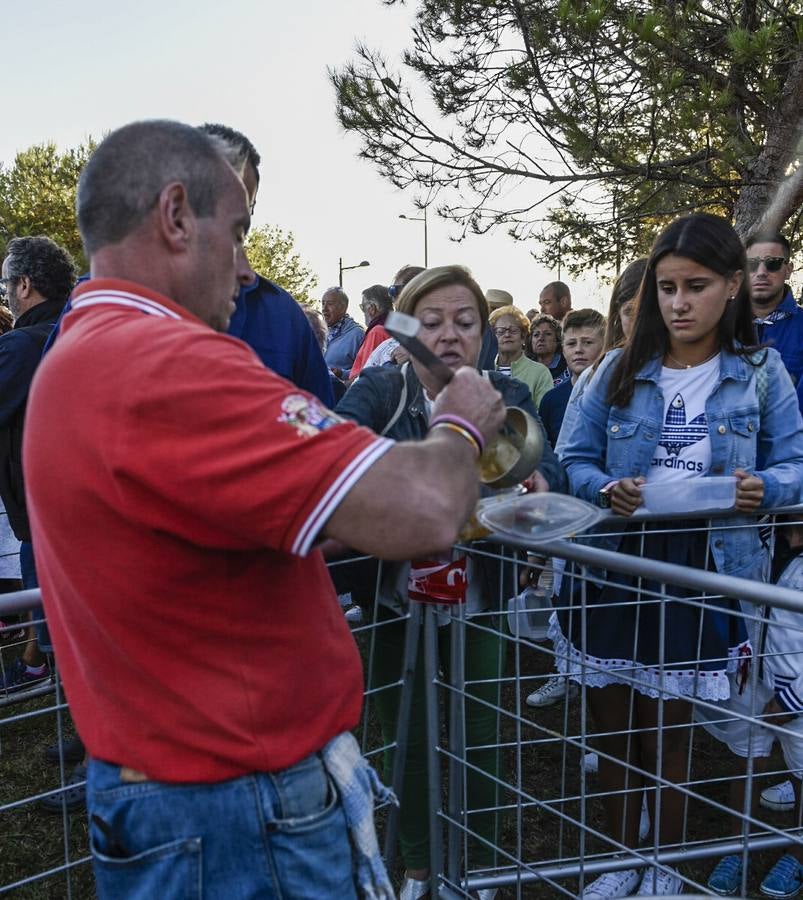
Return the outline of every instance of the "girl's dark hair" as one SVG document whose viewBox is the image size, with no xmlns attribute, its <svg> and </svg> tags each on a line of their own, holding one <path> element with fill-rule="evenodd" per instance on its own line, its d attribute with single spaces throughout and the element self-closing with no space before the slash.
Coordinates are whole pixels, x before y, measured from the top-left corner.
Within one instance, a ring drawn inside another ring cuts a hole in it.
<svg viewBox="0 0 803 900">
<path fill-rule="evenodd" d="M 664 355 L 667 349 L 667 331 L 659 309 L 655 269 L 660 259 L 671 254 L 689 259 L 724 277 L 729 277 L 739 270 L 745 275 L 734 299 L 728 301 L 718 326 L 719 345 L 721 350 L 744 356 L 756 350 L 745 251 L 734 229 L 725 219 L 707 213 L 699 213 L 676 219 L 658 235 L 650 253 L 638 296 L 633 332 L 613 370 L 608 391 L 608 402 L 622 408 L 632 400 L 636 373 L 651 359 Z"/>
<path fill-rule="evenodd" d="M 606 353 L 613 348 L 623 346 L 625 342 L 625 337 L 621 322 L 620 309 L 627 303 L 635 298 L 639 290 L 648 262 L 646 256 L 630 262 L 617 278 L 613 286 L 608 312 L 606 332 L 604 341 L 603 352 Z"/>
</svg>

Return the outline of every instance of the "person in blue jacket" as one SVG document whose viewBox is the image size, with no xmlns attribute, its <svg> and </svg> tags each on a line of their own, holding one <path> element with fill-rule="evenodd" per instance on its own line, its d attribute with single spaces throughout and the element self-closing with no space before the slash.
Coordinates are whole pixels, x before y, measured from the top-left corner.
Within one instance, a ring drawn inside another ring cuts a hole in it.
<svg viewBox="0 0 803 900">
<path fill-rule="evenodd" d="M 760 343 L 765 343 L 778 351 L 794 384 L 799 387 L 803 373 L 803 310 L 795 301 L 788 280 L 792 271 L 789 241 L 779 232 L 761 232 L 751 234 L 746 243 L 748 269 L 750 274 L 752 307 L 757 337 Z"/>
<path fill-rule="evenodd" d="M 334 397 L 329 372 L 316 338 L 302 309 L 289 293 L 278 285 L 259 275 L 252 282 L 241 286 L 227 333 L 246 342 L 268 368 L 319 398 L 328 407 L 334 406 Z M 226 146 L 230 156 L 236 156 L 242 167 L 242 177 L 247 191 L 252 215 L 255 205 L 259 182 L 260 156 L 249 140 L 241 133 L 222 124 L 204 124 L 201 130 L 220 139 Z"/>
<path fill-rule="evenodd" d="M 756 580 L 766 575 L 766 555 L 750 512 L 798 503 L 803 476 L 803 426 L 793 385 L 776 350 L 755 348 L 745 251 L 728 221 L 705 213 L 674 220 L 656 239 L 644 275 L 630 341 L 607 355 L 580 400 L 580 411 L 562 454 L 574 494 L 628 518 L 643 504 L 641 487 L 646 483 L 678 484 L 687 477 L 735 475 L 735 510 L 743 515 L 709 527 L 691 511 L 687 521 L 618 527 L 619 537 L 609 536 L 623 553 Z M 725 700 L 730 694 L 727 672 L 743 668 L 751 650 L 739 604 L 730 597 L 708 597 L 704 608 L 684 601 L 692 592 L 611 570 L 603 581 L 580 584 L 567 567 L 561 598 L 562 612 L 552 620 L 551 631 L 560 671 L 587 688 L 601 747 L 599 777 L 612 837 L 630 847 L 637 847 L 643 772 L 658 773 L 665 782 L 680 783 L 685 779 L 692 699 Z M 664 866 L 608 872 L 583 889 L 584 900 L 627 896 L 636 889 L 642 895 L 679 894 L 683 883 L 679 873 Z M 659 844 L 674 844 L 681 840 L 684 794 L 673 790 L 661 791 Z M 655 602 L 655 592 L 673 597 L 672 603 Z M 660 727 L 672 740 L 654 740 Z"/>
</svg>

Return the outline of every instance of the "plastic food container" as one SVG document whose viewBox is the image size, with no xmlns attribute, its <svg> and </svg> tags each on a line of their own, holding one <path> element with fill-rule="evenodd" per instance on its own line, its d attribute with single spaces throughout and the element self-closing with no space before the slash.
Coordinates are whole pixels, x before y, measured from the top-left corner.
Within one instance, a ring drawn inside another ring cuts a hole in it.
<svg viewBox="0 0 803 900">
<path fill-rule="evenodd" d="M 508 494 L 481 500 L 477 509 L 477 518 L 489 531 L 504 536 L 508 536 L 516 540 L 536 543 L 562 538 L 581 533 L 599 521 L 603 514 L 601 510 L 573 496 L 548 492 L 522 495 Z"/>
<path fill-rule="evenodd" d="M 713 476 L 711 477 L 699 477 L 647 484 L 641 487 L 643 506 L 639 508 L 639 512 L 654 514 L 685 513 L 696 513 L 715 510 L 726 510 L 735 507 L 736 476 Z"/>
</svg>

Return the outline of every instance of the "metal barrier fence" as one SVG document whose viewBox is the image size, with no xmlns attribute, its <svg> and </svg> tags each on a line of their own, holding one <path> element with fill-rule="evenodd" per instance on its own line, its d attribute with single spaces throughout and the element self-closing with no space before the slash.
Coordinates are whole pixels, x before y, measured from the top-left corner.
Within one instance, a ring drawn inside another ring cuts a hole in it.
<svg viewBox="0 0 803 900">
<path fill-rule="evenodd" d="M 658 665 L 659 696 L 654 728 L 640 727 L 630 703 L 626 728 L 608 733 L 591 715 L 588 689 L 547 707 L 528 707 L 526 697 L 553 679 L 555 667 L 570 662 L 567 651 L 525 631 L 539 614 L 507 607 L 524 572 L 534 571 L 549 595 L 550 559 L 568 560 L 567 578 L 578 600 L 553 604 L 555 613 L 578 618 L 578 634 L 583 635 L 592 591 L 623 573 L 635 579 L 622 608 L 655 609 L 660 626 L 671 603 L 692 610 L 712 609 L 725 597 L 753 604 L 727 613 L 748 623 L 755 651 L 748 682 L 753 696 L 773 652 L 764 647 L 772 609 L 801 613 L 800 645 L 803 649 L 803 593 L 603 549 L 590 542 L 556 541 L 535 547 L 505 540 L 504 545 L 489 541 L 462 548 L 493 583 L 485 609 L 467 615 L 465 607 L 412 602 L 398 616 L 378 600 L 404 588 L 398 568 L 363 559 L 333 562 L 330 569 L 341 592 L 354 584 L 363 619 L 352 627 L 366 666 L 366 699 L 360 734 L 363 750 L 406 802 L 379 812 L 387 861 L 398 878 L 403 860 L 424 860 L 432 880 L 432 897 L 467 897 L 498 887 L 501 897 L 575 896 L 600 873 L 657 866 L 664 871 L 678 866 L 686 890 L 709 894 L 705 880 L 718 857 L 739 853 L 744 862 L 739 894 L 755 893 L 758 875 L 786 848 L 803 846 L 798 779 L 793 811 L 752 810 L 746 800 L 729 820 L 729 788 L 743 783 L 746 798 L 789 776 L 790 766 L 774 755 L 763 772 L 756 749 L 763 733 L 788 734 L 783 727 L 764 721 L 757 703 L 743 711 L 724 712 L 721 704 L 694 699 L 695 720 L 679 724 L 668 711 L 673 689 L 661 681 L 665 666 Z M 39 813 L 39 801 L 70 789 L 71 766 L 61 757 L 52 767 L 43 762 L 43 749 L 71 736 L 66 703 L 56 676 L 30 690 L 0 695 L 0 893 L 16 892 L 20 897 L 93 897 L 84 815 Z M 653 735 L 659 769 L 649 772 L 637 759 L 624 760 L 625 784 L 607 791 L 603 777 L 618 757 L 604 750 L 611 738 L 632 742 Z M 742 763 L 705 729 L 702 717 L 709 726 L 745 722 L 747 759 Z M 31 608 L 38 599 L 38 591 L 0 595 L 0 620 Z M 627 823 L 641 811 L 644 796 L 650 820 L 649 836 L 639 843 L 627 840 Z M 602 813 L 616 796 L 636 799 L 622 803 L 623 820 L 613 834 Z M 683 745 L 683 778 L 670 779 L 662 766 L 677 745 Z M 24 641 L 0 644 L 0 666 L 19 653 Z M 775 517 L 760 524 L 764 541 L 773 548 L 777 526 Z M 667 806 L 681 809 L 678 821 L 667 823 Z M 594 675 L 594 665 L 583 662 L 578 677 Z M 603 771 L 595 774 L 590 752 L 595 752 Z M 803 652 L 793 661 L 803 673 Z M 0 634 L 20 629 L 10 624 Z"/>
</svg>

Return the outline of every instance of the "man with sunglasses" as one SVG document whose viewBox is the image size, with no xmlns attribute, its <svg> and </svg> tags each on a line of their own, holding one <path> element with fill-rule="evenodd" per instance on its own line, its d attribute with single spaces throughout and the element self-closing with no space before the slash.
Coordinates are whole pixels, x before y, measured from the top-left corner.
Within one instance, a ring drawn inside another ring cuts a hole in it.
<svg viewBox="0 0 803 900">
<path fill-rule="evenodd" d="M 748 239 L 746 246 L 748 267 L 751 283 L 751 293 L 754 322 L 759 342 L 768 344 L 778 350 L 795 384 L 799 386 L 803 369 L 803 310 L 795 303 L 791 289 L 787 282 L 792 270 L 789 241 L 778 232 L 757 232 Z"/>
</svg>

